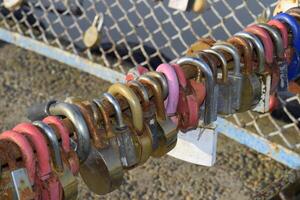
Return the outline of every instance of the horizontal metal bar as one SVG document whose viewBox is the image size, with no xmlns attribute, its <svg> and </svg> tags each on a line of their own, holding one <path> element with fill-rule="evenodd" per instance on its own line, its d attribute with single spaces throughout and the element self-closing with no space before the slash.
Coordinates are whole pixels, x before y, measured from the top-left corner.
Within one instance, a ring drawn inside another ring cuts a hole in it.
<svg viewBox="0 0 300 200">
<path fill-rule="evenodd" d="M 75 68 L 83 71 L 100 78 L 107 81 L 112 82 L 124 82 L 125 78 L 125 75 L 119 72 L 117 72 L 102 65 L 93 62 L 81 57 L 65 51 L 55 47 L 50 46 L 44 43 L 30 38 L 14 32 L 9 31 L 3 28 L 0 28 L 0 40 L 10 43 L 15 44 L 15 45 L 34 52 L 38 54 L 42 55 L 68 65 Z"/>
<path fill-rule="evenodd" d="M 283 164 L 293 169 L 300 169 L 300 155 L 280 145 L 273 143 L 266 139 L 254 133 L 241 128 L 226 120 L 219 117 L 216 123 L 217 125 L 217 131 L 236 141 L 261 153 L 266 155 Z"/>
</svg>

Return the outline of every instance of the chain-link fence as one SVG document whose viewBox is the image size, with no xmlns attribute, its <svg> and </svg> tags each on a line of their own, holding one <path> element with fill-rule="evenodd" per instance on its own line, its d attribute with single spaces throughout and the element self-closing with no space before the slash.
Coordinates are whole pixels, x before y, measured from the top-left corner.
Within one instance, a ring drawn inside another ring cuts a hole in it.
<svg viewBox="0 0 300 200">
<path fill-rule="evenodd" d="M 55 49 L 59 49 L 69 53 L 75 57 L 71 63 L 81 59 L 85 60 L 83 68 L 89 68 L 91 63 L 97 63 L 102 69 L 95 69 L 102 78 L 109 80 L 115 80 L 114 76 L 118 74 L 125 74 L 132 66 L 143 65 L 154 68 L 161 62 L 167 62 L 184 55 L 188 47 L 200 37 L 209 36 L 216 39 L 225 39 L 253 22 L 262 11 L 268 8 L 272 10 L 276 3 L 276 0 L 232 0 L 228 1 L 214 0 L 209 0 L 207 8 L 203 13 L 183 12 L 169 8 L 168 1 L 152 0 L 147 1 L 141 0 L 128 0 L 124 1 L 114 0 L 107 1 L 103 0 L 29 0 L 23 2 L 22 6 L 13 13 L 2 6 L 4 1 L 0 1 L 0 38 L 8 41 L 3 32 L 18 33 L 18 37 L 14 37 L 10 41 L 27 48 L 34 50 L 52 58 L 58 59 L 64 54 L 56 54 L 51 51 Z M 300 132 L 298 126 L 299 121 L 293 105 L 300 103 L 297 95 L 286 100 L 282 100 L 283 106 L 281 113 L 276 119 L 270 113 L 261 115 L 250 111 L 242 114 L 233 115 L 227 118 L 240 127 L 245 128 L 266 141 L 268 145 L 275 145 L 274 148 L 282 148 L 290 153 L 295 153 L 291 167 L 300 168 L 300 164 L 298 156 L 300 144 Z M 104 25 L 102 29 L 101 41 L 99 45 L 93 48 L 86 48 L 83 39 L 84 32 L 92 25 L 95 16 L 100 13 L 104 14 Z M 116 73 L 107 76 L 101 72 L 107 68 Z M 281 162 L 287 162 L 281 157 L 287 155 L 270 155 Z M 25 39 L 30 38 L 39 42 L 34 45 Z M 46 51 L 42 49 L 49 46 L 54 48 Z M 255 149 L 266 154 L 260 147 Z M 251 144 L 244 143 L 250 147 Z M 68 62 L 68 58 L 63 62 Z"/>
</svg>

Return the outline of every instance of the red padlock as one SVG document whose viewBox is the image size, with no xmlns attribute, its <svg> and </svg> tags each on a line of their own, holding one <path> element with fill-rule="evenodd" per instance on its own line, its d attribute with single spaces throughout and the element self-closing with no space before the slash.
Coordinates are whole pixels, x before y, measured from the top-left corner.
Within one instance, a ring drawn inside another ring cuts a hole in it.
<svg viewBox="0 0 300 200">
<path fill-rule="evenodd" d="M 36 182 L 39 187 L 41 191 L 41 199 L 50 200 L 60 199 L 61 190 L 62 190 L 58 179 L 52 171 L 51 165 L 50 163 L 51 159 L 50 157 L 50 153 L 48 149 L 47 142 L 42 133 L 35 126 L 30 123 L 22 123 L 14 127 L 13 131 L 15 131 L 22 135 L 26 136 L 32 144 L 35 150 L 37 156 L 36 161 L 38 165 L 38 169 L 36 175 Z"/>
<path fill-rule="evenodd" d="M 134 80 L 143 74 L 149 71 L 148 69 L 142 66 L 137 66 L 137 67 L 130 69 L 126 75 L 125 79 L 127 83 L 128 82 L 132 80 Z"/>
<path fill-rule="evenodd" d="M 57 128 L 58 132 L 57 132 L 61 138 L 62 144 L 61 142 L 62 148 L 62 156 L 66 158 L 68 162 L 70 169 L 73 175 L 77 175 L 79 171 L 79 160 L 76 153 L 72 149 L 71 151 L 70 140 L 70 135 L 69 131 L 65 126 L 62 121 L 58 117 L 54 116 L 48 116 L 42 121 L 50 125 L 54 125 Z"/>
</svg>

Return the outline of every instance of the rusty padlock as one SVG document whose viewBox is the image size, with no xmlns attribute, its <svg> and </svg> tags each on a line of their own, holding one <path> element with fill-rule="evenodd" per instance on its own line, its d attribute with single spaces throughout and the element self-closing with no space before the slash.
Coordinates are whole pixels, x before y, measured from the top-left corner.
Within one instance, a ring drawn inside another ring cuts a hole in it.
<svg viewBox="0 0 300 200">
<path fill-rule="evenodd" d="M 6 199 L 31 200 L 36 198 L 39 194 L 35 190 L 39 191 L 39 188 L 33 184 L 35 184 L 35 180 L 36 166 L 34 153 L 32 148 L 29 142 L 26 137 L 14 131 L 6 131 L 0 134 L 0 139 L 1 161 L 8 162 L 8 171 L 2 169 L 1 176 L 0 185 L 2 189 L 0 195 L 1 199 Z M 16 151 L 20 151 L 22 158 L 22 164 L 18 166 L 16 162 L 16 155 L 13 153 Z"/>
</svg>

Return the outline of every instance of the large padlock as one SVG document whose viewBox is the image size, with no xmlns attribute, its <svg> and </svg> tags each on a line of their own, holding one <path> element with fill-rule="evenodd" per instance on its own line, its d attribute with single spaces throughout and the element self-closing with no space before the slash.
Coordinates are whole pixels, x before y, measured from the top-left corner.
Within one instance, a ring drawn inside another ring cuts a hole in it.
<svg viewBox="0 0 300 200">
<path fill-rule="evenodd" d="M 206 50 L 202 50 L 205 52 L 213 55 L 219 60 L 220 60 L 221 65 L 222 73 L 219 73 L 217 69 L 212 68 L 213 74 L 214 72 L 215 83 L 217 83 L 214 90 L 215 94 L 215 102 L 214 104 L 216 109 L 214 115 L 217 115 L 217 113 L 222 114 L 232 114 L 233 112 L 233 95 L 233 91 L 232 86 L 229 81 L 228 76 L 229 70 L 228 72 L 228 67 L 226 59 L 224 55 L 216 50 L 212 49 L 208 49 Z M 209 66 L 213 67 L 213 65 Z"/>
<path fill-rule="evenodd" d="M 152 151 L 152 136 L 151 131 L 149 127 L 143 120 L 143 114 L 142 107 L 139 100 L 138 96 L 134 93 L 132 89 L 125 85 L 120 83 L 117 83 L 113 85 L 108 89 L 108 93 L 110 93 L 115 96 L 115 95 L 119 95 L 126 99 L 128 103 L 130 108 L 130 112 L 125 119 L 126 119 L 126 122 L 129 127 L 134 133 L 132 135 L 135 140 L 137 144 L 136 146 L 139 153 L 138 157 L 139 159 L 139 164 L 146 162 L 151 155 Z"/>
<path fill-rule="evenodd" d="M 288 74 L 288 76 L 289 80 L 293 80 L 297 79 L 300 75 L 300 50 L 300 26 L 297 21 L 294 17 L 286 13 L 281 13 L 277 15 L 272 18 L 283 22 L 288 25 L 290 30 L 291 30 L 292 34 L 293 41 L 292 44 L 295 50 L 293 58 L 288 68 L 289 69 Z"/>
<path fill-rule="evenodd" d="M 165 106 L 167 115 L 171 117 L 176 115 L 177 108 L 179 96 L 179 85 L 177 76 L 175 71 L 171 65 L 166 63 L 159 65 L 156 70 L 157 72 L 161 72 L 166 77 L 168 84 L 168 89 L 169 89 L 168 93 L 168 97 L 165 101 Z"/>
<path fill-rule="evenodd" d="M 13 128 L 13 130 L 27 137 L 33 146 L 36 153 L 36 161 L 38 168 L 38 172 L 36 176 L 36 183 L 39 187 L 41 196 L 40 198 L 45 199 L 59 199 L 62 197 L 59 192 L 60 186 L 59 181 L 56 174 L 52 173 L 50 152 L 49 152 L 46 139 L 43 137 L 43 133 L 36 127 L 30 123 L 22 123 Z"/>
<path fill-rule="evenodd" d="M 159 143 L 158 148 L 153 151 L 152 154 L 153 157 L 160 157 L 164 155 L 172 149 L 176 145 L 177 137 L 177 127 L 166 114 L 163 101 L 163 96 L 161 87 L 159 83 L 153 78 L 152 78 L 147 73 L 140 77 L 139 77 L 138 81 L 150 88 L 153 94 L 156 111 L 155 124 L 159 141 Z"/>
<path fill-rule="evenodd" d="M 33 150 L 29 142 L 26 137 L 14 131 L 6 131 L 0 134 L 0 138 L 1 162 L 8 162 L 8 171 L 1 169 L 1 176 L 0 185 L 2 189 L 0 194 L 1 199 L 11 199 L 24 200 L 22 199 L 30 200 L 35 199 L 38 194 L 34 191 L 40 189 L 34 186 L 35 182 L 36 164 Z M 16 161 L 16 157 L 14 154 L 15 151 L 20 151 L 22 158 L 22 165 L 17 165 Z M 0 163 L 1 164 L 5 163 Z"/>
<path fill-rule="evenodd" d="M 227 42 L 218 42 L 211 48 L 217 50 L 222 50 L 230 54 L 233 59 L 233 61 L 234 65 L 232 73 L 230 70 L 228 73 L 229 84 L 226 86 L 231 88 L 228 89 L 232 89 L 231 95 L 232 93 L 234 97 L 229 101 L 231 105 L 231 109 L 229 109 L 227 114 L 231 114 L 233 113 L 240 108 L 241 91 L 242 83 L 242 79 L 240 63 L 240 58 L 238 50 L 235 46 Z M 220 90 L 220 94 L 222 97 L 222 93 L 223 89 L 221 86 Z M 226 94 L 225 93 L 226 98 L 228 98 Z"/>
<path fill-rule="evenodd" d="M 120 157 L 119 147 L 112 127 L 111 121 L 102 101 L 99 99 L 94 99 L 93 102 L 97 106 L 99 114 L 99 118 L 101 116 L 103 126 L 100 131 L 105 133 L 108 146 L 101 148 L 96 148 L 92 146 L 91 151 L 88 157 L 85 162 L 81 164 L 80 168 L 80 172 L 81 176 L 86 184 L 90 190 L 99 195 L 103 195 L 111 192 L 116 189 L 121 185 L 123 181 L 123 177 L 124 173 Z"/>
<path fill-rule="evenodd" d="M 101 39 L 101 31 L 103 27 L 104 21 L 104 15 L 101 13 L 95 16 L 92 24 L 85 32 L 83 36 L 83 42 L 87 48 L 92 48 L 99 44 L 99 43 Z"/>
<path fill-rule="evenodd" d="M 208 125 L 217 120 L 217 116 L 215 113 L 214 109 L 217 109 L 214 104 L 214 102 L 216 102 L 214 94 L 215 83 L 212 70 L 211 69 L 209 65 L 201 58 L 183 57 L 184 58 L 180 58 L 177 62 L 183 69 L 188 79 L 196 76 L 194 75 L 199 73 L 198 71 L 202 72 L 205 78 L 205 84 L 207 93 L 205 103 L 205 107 L 203 125 Z"/>
<path fill-rule="evenodd" d="M 280 78 L 279 83 L 277 88 L 277 92 L 284 92 L 288 91 L 288 69 L 289 59 L 288 54 L 289 50 L 288 43 L 288 30 L 286 26 L 281 22 L 278 20 L 273 20 L 270 20 L 267 24 L 278 29 L 279 30 L 281 35 L 282 45 L 283 50 L 282 54 L 278 54 L 282 52 L 278 52 L 277 59 L 277 63 L 279 67 L 279 72 L 280 72 L 279 76 Z"/>
<path fill-rule="evenodd" d="M 257 73 L 256 73 L 259 78 L 261 85 L 260 83 L 261 89 L 261 95 L 260 99 L 258 103 L 253 109 L 253 111 L 262 112 L 262 113 L 267 112 L 269 111 L 270 95 L 271 80 L 271 76 L 265 69 L 265 54 L 264 50 L 265 50 L 263 45 L 259 38 L 255 35 L 251 33 L 245 32 L 240 32 L 234 35 L 239 36 L 248 40 L 252 43 L 255 49 L 256 55 L 257 53 L 258 65 L 258 69 Z M 268 62 L 270 62 L 270 53 L 268 50 L 269 54 L 268 58 Z M 273 61 L 273 57 L 271 57 L 271 62 Z"/>
<path fill-rule="evenodd" d="M 49 199 L 77 199 L 78 189 L 78 183 L 76 178 L 72 173 L 68 165 L 64 163 L 64 161 L 62 158 L 60 149 L 60 145 L 56 134 L 53 128 L 49 125 L 44 122 L 40 121 L 36 121 L 32 123 L 38 127 L 45 136 L 47 139 L 49 143 L 49 145 L 53 153 L 52 154 L 52 160 L 54 168 L 53 169 L 57 177 L 58 177 L 59 183 L 58 185 L 54 184 L 53 188 L 57 188 L 56 193 L 55 195 L 59 198 L 52 198 L 52 197 Z"/>
<path fill-rule="evenodd" d="M 241 72 L 242 74 L 242 86 L 241 93 L 240 108 L 235 112 L 244 112 L 251 109 L 258 104 L 259 101 L 261 96 L 261 84 L 258 77 L 254 72 L 254 68 L 252 60 L 253 50 L 250 41 L 238 36 L 234 36 L 226 40 L 230 43 L 234 45 L 239 49 L 239 53 L 242 58 L 243 56 L 243 67 Z"/>
<path fill-rule="evenodd" d="M 114 109 L 116 122 L 114 126 L 114 131 L 116 134 L 116 138 L 120 147 L 120 154 L 122 165 L 126 168 L 131 168 L 135 166 L 139 163 L 140 159 L 137 154 L 137 153 L 133 139 L 132 133 L 128 127 L 124 122 L 124 119 L 123 119 L 121 107 L 119 103 L 115 97 L 109 93 L 103 93 L 103 97 L 112 105 Z"/>
<path fill-rule="evenodd" d="M 70 139 L 71 141 L 70 134 L 70 133 L 67 127 L 65 126 L 60 118 L 55 116 L 49 116 L 45 118 L 42 121 L 50 125 L 57 130 L 56 133 L 60 136 L 61 140 L 61 146 L 62 152 L 61 152 L 63 159 L 65 159 L 67 161 L 71 171 L 74 176 L 78 175 L 79 169 L 79 160 L 75 151 L 71 148 L 71 144 Z"/>
</svg>

